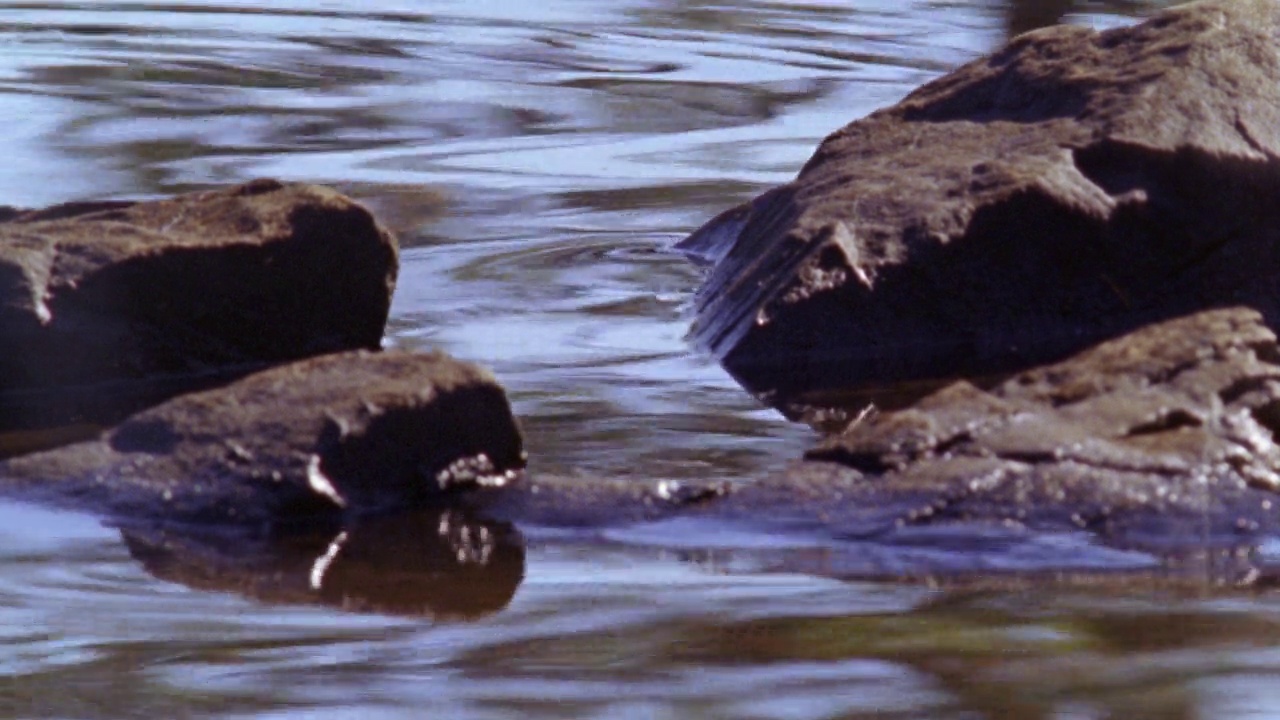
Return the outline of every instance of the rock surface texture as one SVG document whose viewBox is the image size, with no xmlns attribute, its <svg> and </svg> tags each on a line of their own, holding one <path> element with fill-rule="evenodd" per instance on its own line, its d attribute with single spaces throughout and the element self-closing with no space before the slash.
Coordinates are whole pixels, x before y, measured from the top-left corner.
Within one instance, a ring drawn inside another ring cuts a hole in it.
<svg viewBox="0 0 1280 720">
<path fill-rule="evenodd" d="M 1110 542 L 1160 550 L 1203 544 L 1232 545 L 1277 529 L 1280 512 L 1280 450 L 1274 436 L 1280 428 L 1280 347 L 1255 310 L 1235 308 L 1205 312 L 1157 324 L 1085 351 L 1065 361 L 1019 374 L 986 392 L 961 381 L 920 400 L 912 408 L 868 417 L 808 453 L 807 460 L 769 494 L 788 498 L 821 497 L 828 517 L 873 520 L 850 532 L 875 534 L 913 527 L 982 523 L 1045 530 L 1087 530 Z"/>
<path fill-rule="evenodd" d="M 224 528 L 125 525 L 120 531 L 130 554 L 156 577 L 200 590 L 239 592 L 262 602 L 327 605 L 345 610 L 454 620 L 474 619 L 499 611 L 511 601 L 525 574 L 525 546 L 519 533 L 509 524 L 486 522 L 460 510 L 435 508 L 363 519 L 332 532 L 309 531 L 268 538 L 258 534 L 227 534 Z"/>
<path fill-rule="evenodd" d="M 1065 25 L 1019 36 L 1003 49 L 923 86 L 894 106 L 852 123 L 826 138 L 795 180 L 714 219 L 682 243 L 683 250 L 713 265 L 698 300 L 693 339 L 714 353 L 747 388 L 781 405 L 903 406 L 959 376 L 983 386 L 1149 324 L 1208 308 L 1243 304 L 1258 308 L 1273 327 L 1280 318 L 1280 61 L 1280 4 L 1272 0 L 1211 0 L 1168 10 L 1137 26 L 1101 32 Z"/>
<path fill-rule="evenodd" d="M 137 414 L 94 440 L 0 462 L 7 494 L 134 520 L 225 525 L 311 523 L 384 511 L 445 504 L 464 505 L 517 479 L 525 462 L 521 436 L 504 393 L 487 371 L 440 354 L 353 351 L 319 357 L 250 375 L 226 387 L 185 395 Z"/>
<path fill-rule="evenodd" d="M 986 390 L 959 380 L 900 410 L 868 415 L 808 453 L 805 459 L 775 478 L 736 485 L 532 476 L 484 504 L 483 515 L 525 525 L 604 531 L 611 540 L 711 545 L 747 564 L 793 571 L 802 566 L 833 576 L 974 582 L 975 575 L 1000 586 L 1014 576 L 1060 582 L 1199 582 L 1242 584 L 1275 581 L 1277 567 L 1257 547 L 1280 529 L 1280 346 L 1259 312 L 1244 306 L 1203 311 L 1156 323 L 1086 349 L 1063 361 L 1022 372 Z"/>
<path fill-rule="evenodd" d="M 822 566 L 822 573 L 873 578 L 931 577 L 1031 573 L 1073 582 L 1120 570 L 1132 578 L 1198 578 L 1246 584 L 1278 573 L 1274 562 L 1256 556 L 1259 543 L 1280 530 L 1280 450 L 1274 435 L 1280 428 L 1280 346 L 1257 312 L 1246 307 L 1207 311 L 1153 325 L 1086 350 L 1062 362 L 1026 371 L 986 391 L 961 380 L 920 400 L 911 408 L 868 416 L 809 452 L 805 459 L 774 478 L 737 485 L 616 482 L 536 477 L 496 499 L 486 510 L 521 523 L 577 528 L 672 522 L 671 528 L 636 535 L 649 543 L 705 541 L 730 548 L 734 538 L 772 538 L 746 547 L 795 548 L 777 567 L 794 569 L 807 562 Z M 804 554 L 804 541 L 823 548 L 821 555 Z"/>
<path fill-rule="evenodd" d="M 321 187 L 260 180 L 239 186 L 152 202 L 73 203 L 34 211 L 0 208 L 0 378 L 0 429 L 115 420 L 208 378 L 325 353 L 380 346 L 397 272 L 397 242 L 365 209 L 337 193 Z"/>
</svg>

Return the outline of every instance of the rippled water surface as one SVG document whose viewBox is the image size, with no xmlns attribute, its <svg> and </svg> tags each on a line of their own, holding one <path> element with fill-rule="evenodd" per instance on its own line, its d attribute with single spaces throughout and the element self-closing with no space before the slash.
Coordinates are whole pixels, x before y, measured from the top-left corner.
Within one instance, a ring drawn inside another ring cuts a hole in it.
<svg viewBox="0 0 1280 720">
<path fill-rule="evenodd" d="M 536 472 L 644 478 L 748 479 L 766 475 L 800 454 L 812 437 L 751 401 L 716 365 L 686 350 L 681 311 L 699 275 L 667 249 L 706 218 L 794 174 L 821 136 L 1021 30 L 1062 19 L 1101 27 L 1125 23 L 1159 3 L 966 0 L 895 2 L 614 0 L 100 1 L 0 3 L 0 204 L 34 206 L 72 199 L 160 195 L 267 176 L 336 184 L 369 204 L 403 238 L 403 263 L 387 344 L 439 348 L 490 365 L 509 390 L 525 426 Z M 299 543 L 294 557 L 274 566 L 251 554 L 224 557 L 218 540 L 183 539 L 207 563 L 187 564 L 155 551 L 156 537 L 102 527 L 90 517 L 0 504 L 0 716 L 43 718 L 186 717 L 953 717 L 1048 718 L 1269 716 L 1280 704 L 1280 602 L 1265 588 L 1243 595 L 1180 590 L 964 592 L 827 580 L 823 548 L 793 547 L 779 572 L 745 572 L 732 555 L 682 547 L 678 525 L 664 543 L 570 541 L 537 535 L 485 577 L 440 573 L 429 557 L 415 572 L 379 572 L 337 562 L 370 546 L 362 534 Z M 458 553 L 482 531 L 443 516 L 421 520 L 461 538 Z M 407 608 L 396 586 L 435 582 L 438 598 Z M 343 573 L 344 586 L 387 592 L 318 592 L 319 581 Z M 1038 553 L 1076 552 L 1050 543 Z"/>
</svg>

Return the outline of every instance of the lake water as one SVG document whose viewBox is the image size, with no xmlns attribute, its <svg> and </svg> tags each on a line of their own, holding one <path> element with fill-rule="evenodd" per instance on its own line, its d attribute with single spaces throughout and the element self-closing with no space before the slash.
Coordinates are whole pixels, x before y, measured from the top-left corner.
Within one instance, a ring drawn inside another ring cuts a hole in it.
<svg viewBox="0 0 1280 720">
<path fill-rule="evenodd" d="M 35 206 L 71 199 L 162 195 L 265 176 L 336 184 L 368 203 L 403 239 L 402 269 L 386 343 L 443 349 L 490 366 L 508 389 L 527 432 L 534 472 L 656 479 L 760 477 L 797 457 L 814 438 L 753 401 L 714 364 L 686 349 L 682 311 L 700 277 L 669 246 L 710 216 L 794 174 L 823 135 L 1022 30 L 1059 19 L 1101 27 L 1127 23 L 1160 3 L 972 0 L 925 1 L 459 0 L 221 0 L 3 2 L 0 8 L 0 204 Z M 30 718 L 212 717 L 1003 718 L 1270 717 L 1280 711 L 1280 602 L 1268 588 L 1229 593 L 1212 588 L 941 590 L 918 584 L 853 583 L 826 578 L 827 549 L 799 547 L 766 573 L 672 535 L 667 543 L 581 541 L 534 533 L 484 578 L 440 569 L 467 552 L 490 554 L 489 533 L 442 515 L 427 520 L 464 541 L 415 568 L 343 559 L 373 552 L 359 535 L 300 544 L 291 560 L 223 557 L 221 574 L 159 552 L 143 531 L 127 538 L 90 517 L 0 504 L 0 716 Z M 433 601 L 396 604 L 396 586 L 432 585 Z M 188 552 L 217 559 L 219 546 L 187 539 Z"/>
</svg>

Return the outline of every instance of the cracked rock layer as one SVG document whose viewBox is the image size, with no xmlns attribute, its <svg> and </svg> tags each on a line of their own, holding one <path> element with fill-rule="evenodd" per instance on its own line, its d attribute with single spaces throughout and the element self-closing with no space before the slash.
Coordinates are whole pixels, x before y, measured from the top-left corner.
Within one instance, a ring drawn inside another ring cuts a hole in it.
<svg viewBox="0 0 1280 720">
<path fill-rule="evenodd" d="M 1280 501 L 1280 451 L 1274 434 L 1280 429 L 1280 348 L 1258 313 L 1244 307 L 1198 313 L 1155 325 L 1085 351 L 1065 361 L 1022 373 L 985 392 L 963 381 L 932 394 L 908 409 L 869 416 L 816 448 L 788 476 L 741 493 L 771 496 L 778 507 L 821 505 L 829 523 L 854 535 L 875 535 L 911 527 L 992 523 L 1049 531 L 1087 530 L 1110 542 L 1160 549 L 1207 543 L 1229 545 L 1276 530 Z"/>
</svg>

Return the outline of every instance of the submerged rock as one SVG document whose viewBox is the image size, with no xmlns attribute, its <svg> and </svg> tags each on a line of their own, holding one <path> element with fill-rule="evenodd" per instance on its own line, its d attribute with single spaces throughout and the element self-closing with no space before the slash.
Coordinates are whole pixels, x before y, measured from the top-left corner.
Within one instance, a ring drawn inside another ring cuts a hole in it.
<svg viewBox="0 0 1280 720">
<path fill-rule="evenodd" d="M 328 188 L 259 180 L 240 186 L 150 202 L 72 203 L 35 211 L 0 209 L 0 382 L 0 431 L 87 421 L 105 423 L 193 387 L 207 386 L 263 366 L 341 350 L 379 347 L 397 272 L 397 242 L 364 208 Z"/>
<path fill-rule="evenodd" d="M 183 396 L 132 416 L 95 440 L 0 462 L 6 494 L 124 518 L 219 525 L 313 523 L 378 512 L 433 505 L 465 505 L 516 481 L 525 462 L 521 436 L 503 391 L 487 371 L 441 354 L 354 351 L 315 358 L 254 374 L 224 387 Z"/>
<path fill-rule="evenodd" d="M 1070 25 L 1039 30 L 916 90 L 897 105 L 854 122 L 826 138 L 795 180 L 712 220 L 682 243 L 682 249 L 714 265 L 698 297 L 692 336 L 749 389 L 798 412 L 808 405 L 901 407 L 960 376 L 982 386 L 1155 322 L 1207 308 L 1243 304 L 1258 308 L 1273 326 L 1280 321 L 1280 204 L 1280 11 L 1275 0 L 1213 0 L 1168 10 L 1137 26 L 1100 32 Z"/>
</svg>

